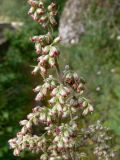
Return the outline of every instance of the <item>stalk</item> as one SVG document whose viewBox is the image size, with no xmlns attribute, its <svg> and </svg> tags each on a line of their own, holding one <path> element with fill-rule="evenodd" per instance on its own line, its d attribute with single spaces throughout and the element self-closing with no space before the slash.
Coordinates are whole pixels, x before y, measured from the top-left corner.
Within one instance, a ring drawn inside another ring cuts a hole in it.
<svg viewBox="0 0 120 160">
<path fill-rule="evenodd" d="M 35 49 L 38 56 L 37 60 L 39 64 L 37 64 L 32 72 L 33 75 L 40 74 L 43 78 L 43 84 L 38 86 L 33 89 L 36 94 L 35 101 L 41 105 L 36 106 L 31 113 L 27 115 L 27 119 L 20 121 L 21 129 L 17 134 L 15 138 L 9 140 L 10 147 L 14 150 L 13 152 L 15 156 L 20 156 L 20 153 L 26 149 L 38 155 L 40 160 L 78 160 L 83 159 L 83 155 L 87 156 L 85 149 L 84 152 L 86 153 L 81 152 L 81 143 L 86 140 L 85 144 L 87 143 L 87 139 L 85 139 L 84 135 L 89 136 L 91 135 L 87 135 L 88 131 L 81 129 L 81 121 L 83 116 L 86 117 L 94 111 L 93 106 L 89 102 L 83 95 L 85 82 L 83 78 L 79 77 L 78 74 L 71 70 L 69 66 L 65 66 L 64 72 L 61 72 L 59 67 L 58 60 L 60 53 L 58 46 L 60 41 L 60 37 L 53 37 L 53 28 L 57 23 L 55 19 L 57 12 L 56 4 L 52 2 L 47 8 L 44 0 L 28 0 L 30 7 L 28 14 L 32 17 L 32 19 L 42 26 L 46 30 L 47 34 L 43 35 L 38 35 L 31 38 L 32 42 L 35 43 Z M 33 135 L 32 131 L 34 127 L 39 127 L 40 125 L 44 126 L 45 133 L 42 135 Z M 58 75 L 58 79 L 52 75 L 48 74 L 50 69 L 56 70 Z M 103 159 L 105 151 L 103 150 Z M 109 153 L 110 157 L 112 156 L 112 153 Z M 100 155 L 96 152 L 95 153 L 96 155 Z M 48 103 L 43 103 L 46 101 Z M 96 130 L 95 135 L 96 137 Z"/>
</svg>

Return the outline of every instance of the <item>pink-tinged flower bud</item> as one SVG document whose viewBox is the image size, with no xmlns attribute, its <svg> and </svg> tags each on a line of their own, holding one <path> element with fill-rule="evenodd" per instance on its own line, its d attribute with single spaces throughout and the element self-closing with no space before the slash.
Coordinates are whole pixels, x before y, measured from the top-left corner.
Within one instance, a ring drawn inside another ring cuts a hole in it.
<svg viewBox="0 0 120 160">
<path fill-rule="evenodd" d="M 36 43 L 35 46 L 35 47 L 37 54 L 40 54 L 42 50 L 41 44 L 40 43 Z"/>
<path fill-rule="evenodd" d="M 52 67 L 56 66 L 56 64 L 55 59 L 50 57 L 49 59 L 49 63 L 50 67 Z"/>
<path fill-rule="evenodd" d="M 54 104 L 56 100 L 56 98 L 54 97 L 50 99 L 49 102 L 50 104 Z"/>
<path fill-rule="evenodd" d="M 39 70 L 40 69 L 39 66 L 36 66 L 32 72 L 33 75 L 37 73 Z"/>
<path fill-rule="evenodd" d="M 47 20 L 47 16 L 42 16 L 38 21 L 38 23 L 42 23 L 46 21 Z"/>
<path fill-rule="evenodd" d="M 27 124 L 28 120 L 23 120 L 19 122 L 21 126 L 23 126 Z"/>
<path fill-rule="evenodd" d="M 39 106 L 36 107 L 31 110 L 35 113 L 36 112 L 40 112 L 41 111 L 41 107 Z"/>
<path fill-rule="evenodd" d="M 37 12 L 35 12 L 32 17 L 34 19 L 32 20 L 38 21 L 38 17 Z"/>
<path fill-rule="evenodd" d="M 57 104 L 56 107 L 59 112 L 63 112 L 62 106 L 59 104 Z"/>
<path fill-rule="evenodd" d="M 34 0 L 28 0 L 28 2 L 31 6 L 35 7 L 39 7 L 38 2 Z"/>
<path fill-rule="evenodd" d="M 32 122 L 28 121 L 26 125 L 26 128 L 29 129 L 32 127 Z"/>
<path fill-rule="evenodd" d="M 40 70 L 42 75 L 46 75 L 47 73 L 47 72 L 46 68 L 45 68 L 41 66 L 40 65 Z"/>
<path fill-rule="evenodd" d="M 65 91 L 66 89 L 67 94 L 70 94 L 71 91 L 70 88 L 64 87 Z"/>
<path fill-rule="evenodd" d="M 61 89 L 60 91 L 60 95 L 64 97 L 68 96 L 67 95 L 67 91 L 66 93 L 65 89 Z"/>
<path fill-rule="evenodd" d="M 28 10 L 28 15 L 32 15 L 34 13 L 35 9 L 34 7 L 31 7 L 29 11 Z"/>
<path fill-rule="evenodd" d="M 39 92 L 41 88 L 41 86 L 38 86 L 34 89 L 32 90 L 35 92 Z"/>
<path fill-rule="evenodd" d="M 20 152 L 21 151 L 17 148 L 16 148 L 13 153 L 15 157 L 16 156 L 19 156 Z"/>
<path fill-rule="evenodd" d="M 47 54 L 49 51 L 50 47 L 48 46 L 47 46 L 42 49 L 43 53 L 43 54 Z"/>
<path fill-rule="evenodd" d="M 32 42 L 36 42 L 38 40 L 39 36 L 35 36 L 31 38 L 31 40 Z"/>
<path fill-rule="evenodd" d="M 59 135 L 61 131 L 61 129 L 60 128 L 56 128 L 55 131 L 57 135 Z"/>
<path fill-rule="evenodd" d="M 68 143 L 68 141 L 69 141 L 67 137 L 64 137 L 62 138 L 64 143 Z"/>
<path fill-rule="evenodd" d="M 58 38 L 55 38 L 53 42 L 54 44 L 58 44 L 61 40 L 61 37 L 56 37 Z"/>
<path fill-rule="evenodd" d="M 93 106 L 89 104 L 88 108 L 90 112 L 93 112 L 94 110 Z"/>
<path fill-rule="evenodd" d="M 44 56 L 42 56 L 38 59 L 40 59 L 39 64 L 39 66 L 44 66 L 46 63 L 46 59 L 44 59 Z"/>
<path fill-rule="evenodd" d="M 39 7 L 36 11 L 38 15 L 43 15 L 44 14 L 44 10 L 40 8 Z"/>
<path fill-rule="evenodd" d="M 60 53 L 56 47 L 51 47 L 49 55 L 52 57 L 55 57 L 59 55 Z"/>
<path fill-rule="evenodd" d="M 16 147 L 16 138 L 12 139 L 11 138 L 8 142 L 10 146 L 11 149 L 12 147 L 12 149 Z"/>
<path fill-rule="evenodd" d="M 70 84 L 71 83 L 74 81 L 72 76 L 73 75 L 69 73 L 69 74 L 66 75 L 65 80 L 66 82 Z"/>
<path fill-rule="evenodd" d="M 38 101 L 42 100 L 43 98 L 43 93 L 39 92 L 36 97 L 35 100 Z"/>
<path fill-rule="evenodd" d="M 24 136 L 26 134 L 27 130 L 28 129 L 24 126 L 21 130 L 21 132 Z"/>
<path fill-rule="evenodd" d="M 51 96 L 55 96 L 57 94 L 58 90 L 57 88 L 54 88 L 52 92 L 51 91 Z"/>
<path fill-rule="evenodd" d="M 56 4 L 52 2 L 48 7 L 49 12 L 50 11 L 52 11 L 56 8 Z"/>
<path fill-rule="evenodd" d="M 34 114 L 32 113 L 31 113 L 27 115 L 28 120 L 29 119 L 33 118 Z"/>
</svg>

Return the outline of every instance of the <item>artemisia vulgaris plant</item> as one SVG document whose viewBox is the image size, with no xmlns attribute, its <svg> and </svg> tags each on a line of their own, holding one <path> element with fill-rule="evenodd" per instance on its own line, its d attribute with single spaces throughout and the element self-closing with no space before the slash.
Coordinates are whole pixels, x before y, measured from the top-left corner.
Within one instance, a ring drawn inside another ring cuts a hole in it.
<svg viewBox="0 0 120 160">
<path fill-rule="evenodd" d="M 14 150 L 14 155 L 19 156 L 21 152 L 27 149 L 31 152 L 38 154 L 41 160 L 77 160 L 84 159 L 84 157 L 89 158 L 89 154 L 86 149 L 85 153 L 84 146 L 89 145 L 88 141 L 90 138 L 94 146 L 91 150 L 96 158 L 94 159 L 103 160 L 107 160 L 111 159 L 115 155 L 110 149 L 110 147 L 105 143 L 111 138 L 106 135 L 106 130 L 101 125 L 98 121 L 96 125 L 92 125 L 85 129 L 81 129 L 80 124 L 81 119 L 89 114 L 93 112 L 93 107 L 85 97 L 83 97 L 84 87 L 85 83 L 84 79 L 79 77 L 77 73 L 71 70 L 69 66 L 65 66 L 64 72 L 59 69 L 58 57 L 60 56 L 60 52 L 57 45 L 58 45 L 60 41 L 60 37 L 54 37 L 53 32 L 53 28 L 57 23 L 55 17 L 57 13 L 56 4 L 52 2 L 47 8 L 44 0 L 28 0 L 28 4 L 30 5 L 30 9 L 28 13 L 34 21 L 35 21 L 48 31 L 45 35 L 37 35 L 31 38 L 31 40 L 35 45 L 35 49 L 38 56 L 37 60 L 38 64 L 34 68 L 32 72 L 33 76 L 39 72 L 43 79 L 43 84 L 36 86 L 33 90 L 36 94 L 35 100 L 39 105 L 34 108 L 32 112 L 28 115 L 26 120 L 19 121 L 21 126 L 22 126 L 21 130 L 17 133 L 16 138 L 9 140 L 10 147 Z M 39 127 L 42 125 L 44 128 L 44 133 L 35 134 L 33 127 Z M 49 70 L 52 69 L 57 71 L 57 76 L 55 77 L 49 74 Z"/>
</svg>

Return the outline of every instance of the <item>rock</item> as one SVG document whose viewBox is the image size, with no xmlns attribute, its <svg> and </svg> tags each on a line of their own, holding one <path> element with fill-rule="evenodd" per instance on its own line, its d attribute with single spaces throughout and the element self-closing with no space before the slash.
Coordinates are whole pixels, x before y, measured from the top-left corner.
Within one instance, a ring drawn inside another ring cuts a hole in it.
<svg viewBox="0 0 120 160">
<path fill-rule="evenodd" d="M 87 5 L 89 0 L 68 0 L 63 11 L 62 15 L 60 20 L 59 33 L 62 39 L 62 43 L 66 44 L 77 43 L 79 42 L 81 35 L 85 33 L 85 29 L 83 23 L 83 18 L 82 20 L 83 11 L 85 14 L 85 9 Z"/>
</svg>

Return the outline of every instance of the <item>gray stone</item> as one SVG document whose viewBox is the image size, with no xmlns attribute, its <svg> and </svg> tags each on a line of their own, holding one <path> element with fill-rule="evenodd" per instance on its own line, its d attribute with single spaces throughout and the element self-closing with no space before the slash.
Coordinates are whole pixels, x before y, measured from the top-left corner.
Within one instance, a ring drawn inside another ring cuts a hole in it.
<svg viewBox="0 0 120 160">
<path fill-rule="evenodd" d="M 89 0 L 68 0 L 63 11 L 60 21 L 59 31 L 59 35 L 60 35 L 62 39 L 62 43 L 66 44 L 77 43 L 78 43 L 82 34 L 84 34 L 85 30 L 83 23 L 83 12 L 84 12 Z"/>
</svg>

